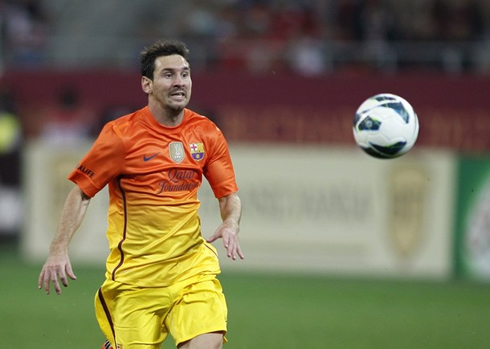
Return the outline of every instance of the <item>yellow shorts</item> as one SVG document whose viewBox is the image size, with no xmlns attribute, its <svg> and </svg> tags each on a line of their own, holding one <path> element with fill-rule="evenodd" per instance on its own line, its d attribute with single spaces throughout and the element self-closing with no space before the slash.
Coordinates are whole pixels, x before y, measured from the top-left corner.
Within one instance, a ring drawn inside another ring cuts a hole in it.
<svg viewBox="0 0 490 349">
<path fill-rule="evenodd" d="M 96 316 L 102 331 L 115 348 L 132 349 L 140 349 L 161 348 L 161 344 L 169 334 L 174 338 L 176 346 L 201 334 L 216 332 L 226 333 L 227 327 L 227 308 L 225 298 L 219 282 L 213 275 L 183 282 L 167 287 L 144 288 L 123 284 L 110 280 L 106 280 L 96 294 L 95 299 Z"/>
</svg>

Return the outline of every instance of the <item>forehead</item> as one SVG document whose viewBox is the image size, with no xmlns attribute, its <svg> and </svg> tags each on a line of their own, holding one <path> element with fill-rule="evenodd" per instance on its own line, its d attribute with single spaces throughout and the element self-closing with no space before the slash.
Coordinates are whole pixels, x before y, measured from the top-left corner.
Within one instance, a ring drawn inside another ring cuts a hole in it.
<svg viewBox="0 0 490 349">
<path fill-rule="evenodd" d="M 160 71 L 166 69 L 179 70 L 189 68 L 189 64 L 185 59 L 185 58 L 181 56 L 176 54 L 177 55 L 162 56 L 158 57 L 155 61 L 155 71 Z"/>
</svg>

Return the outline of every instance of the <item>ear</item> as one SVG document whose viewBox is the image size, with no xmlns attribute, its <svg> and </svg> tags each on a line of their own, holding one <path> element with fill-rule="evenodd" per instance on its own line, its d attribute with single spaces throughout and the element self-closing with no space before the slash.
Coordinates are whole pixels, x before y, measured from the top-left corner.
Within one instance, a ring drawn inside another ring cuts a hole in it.
<svg viewBox="0 0 490 349">
<path fill-rule="evenodd" d="M 152 80 L 145 76 L 142 76 L 141 83 L 142 89 L 146 94 L 150 94 L 152 91 Z"/>
</svg>

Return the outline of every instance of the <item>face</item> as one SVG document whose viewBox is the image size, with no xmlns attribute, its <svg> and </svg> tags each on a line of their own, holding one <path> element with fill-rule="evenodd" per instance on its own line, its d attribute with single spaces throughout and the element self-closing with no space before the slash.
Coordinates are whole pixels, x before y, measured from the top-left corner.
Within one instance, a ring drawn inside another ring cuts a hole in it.
<svg viewBox="0 0 490 349">
<path fill-rule="evenodd" d="M 146 77 L 142 77 L 142 87 L 152 101 L 157 103 L 163 109 L 179 112 L 185 108 L 189 102 L 191 95 L 192 84 L 189 64 L 181 55 L 171 55 L 158 57 L 155 61 L 155 68 L 152 81 Z"/>
</svg>

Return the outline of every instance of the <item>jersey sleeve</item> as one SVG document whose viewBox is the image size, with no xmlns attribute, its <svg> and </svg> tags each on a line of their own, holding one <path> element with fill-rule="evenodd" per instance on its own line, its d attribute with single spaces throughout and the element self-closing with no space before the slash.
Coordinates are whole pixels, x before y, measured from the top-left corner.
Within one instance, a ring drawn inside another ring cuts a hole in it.
<svg viewBox="0 0 490 349">
<path fill-rule="evenodd" d="M 121 173 L 124 163 L 124 146 L 121 138 L 111 124 L 107 124 L 103 129 L 92 147 L 82 159 L 75 169 L 69 174 L 68 179 L 77 184 L 85 194 L 91 197 L 95 196 L 104 186 Z"/>
<path fill-rule="evenodd" d="M 223 135 L 220 130 L 216 128 L 216 133 L 212 140 L 212 150 L 211 155 L 204 169 L 204 174 L 212 189 L 216 198 L 220 198 L 228 195 L 237 192 L 238 188 L 236 182 L 234 170 L 227 143 Z"/>
</svg>

